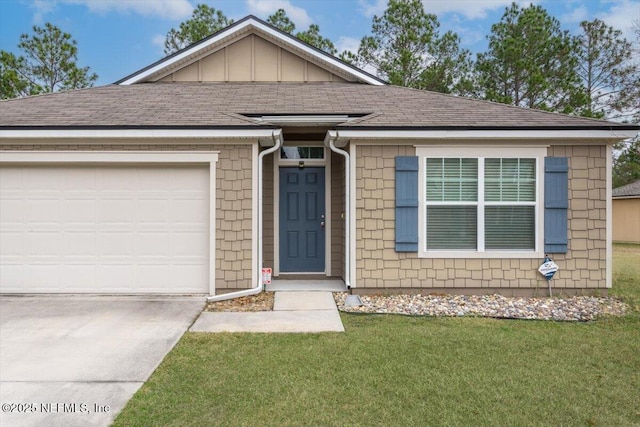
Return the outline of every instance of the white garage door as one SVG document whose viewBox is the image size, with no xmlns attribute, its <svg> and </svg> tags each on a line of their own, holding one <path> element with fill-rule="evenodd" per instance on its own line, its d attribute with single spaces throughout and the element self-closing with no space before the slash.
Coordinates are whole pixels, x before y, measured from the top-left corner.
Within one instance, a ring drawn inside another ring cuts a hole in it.
<svg viewBox="0 0 640 427">
<path fill-rule="evenodd" d="M 209 168 L 188 166 L 80 166 L 75 165 L 53 166 L 0 166 L 0 292 L 9 293 L 208 293 L 209 251 Z"/>
</svg>

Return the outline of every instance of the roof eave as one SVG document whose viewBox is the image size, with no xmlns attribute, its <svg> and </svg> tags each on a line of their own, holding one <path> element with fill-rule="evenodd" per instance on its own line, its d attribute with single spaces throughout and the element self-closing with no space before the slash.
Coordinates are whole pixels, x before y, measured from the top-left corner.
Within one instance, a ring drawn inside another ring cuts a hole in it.
<svg viewBox="0 0 640 427">
<path fill-rule="evenodd" d="M 483 139 L 583 139 L 588 140 L 592 139 L 605 140 L 609 142 L 613 142 L 635 137 L 638 133 L 639 127 L 590 127 L 572 126 L 522 127 L 388 127 L 337 126 L 336 128 L 341 138 L 358 139 L 379 139 L 394 138 L 417 139 L 458 139 L 462 138 Z"/>
<path fill-rule="evenodd" d="M 115 127 L 85 126 L 50 127 L 0 127 L 0 139 L 28 139 L 32 138 L 49 139 L 67 138 L 72 139 L 110 138 L 157 139 L 184 138 L 205 138 L 209 139 L 228 138 L 261 138 L 270 137 L 278 127 L 271 125 L 263 126 L 223 126 L 207 127 L 169 126 L 160 127 L 156 126 Z"/>
</svg>

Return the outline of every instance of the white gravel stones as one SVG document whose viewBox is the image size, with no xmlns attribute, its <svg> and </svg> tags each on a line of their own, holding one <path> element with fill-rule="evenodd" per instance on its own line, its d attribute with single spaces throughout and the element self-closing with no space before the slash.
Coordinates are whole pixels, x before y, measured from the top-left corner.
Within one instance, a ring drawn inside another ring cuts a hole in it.
<svg viewBox="0 0 640 427">
<path fill-rule="evenodd" d="M 613 298 L 582 296 L 563 298 L 519 298 L 496 295 L 471 296 L 459 295 L 360 295 L 363 305 L 358 307 L 348 307 L 344 304 L 347 293 L 333 293 L 339 310 L 346 312 L 414 315 L 421 316 L 474 316 L 502 318 L 570 321 L 589 321 L 603 315 L 624 315 L 628 308 L 624 303 Z"/>
</svg>

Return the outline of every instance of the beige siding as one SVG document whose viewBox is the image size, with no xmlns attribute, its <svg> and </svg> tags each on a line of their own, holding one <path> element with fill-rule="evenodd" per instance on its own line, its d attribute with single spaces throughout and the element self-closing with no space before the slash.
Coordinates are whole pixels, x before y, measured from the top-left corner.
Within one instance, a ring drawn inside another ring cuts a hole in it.
<svg viewBox="0 0 640 427">
<path fill-rule="evenodd" d="M 157 81 L 168 82 L 193 81 L 216 82 L 247 82 L 251 81 L 266 82 L 303 82 L 336 81 L 344 82 L 345 80 L 337 75 L 314 64 L 287 50 L 256 35 L 249 35 L 241 39 L 201 58 L 167 75 L 161 76 Z"/>
<path fill-rule="evenodd" d="M 640 243 L 640 198 L 631 198 L 627 199 L 613 199 L 612 203 L 613 215 L 613 241 L 617 242 Z"/>
<path fill-rule="evenodd" d="M 263 212 L 263 266 L 266 268 L 275 268 L 274 261 L 274 199 L 275 195 L 274 190 L 274 154 L 268 154 L 263 160 Z"/>
<path fill-rule="evenodd" d="M 153 145 L 132 143 L 120 145 L 27 145 L 0 145 L 1 150 L 93 150 L 102 151 L 143 150 L 156 151 L 179 150 L 220 151 L 216 168 L 216 293 L 252 287 L 251 279 L 252 273 L 252 178 L 252 144 L 178 145 Z"/>
<path fill-rule="evenodd" d="M 547 284 L 537 271 L 541 259 L 431 259 L 418 258 L 417 253 L 395 253 L 394 158 L 399 155 L 416 155 L 414 146 L 399 146 L 358 146 L 356 164 L 356 276 L 358 288 L 366 291 L 399 289 L 410 290 L 483 293 L 497 291 L 506 294 L 529 294 L 543 291 Z M 606 207 L 606 146 L 551 146 L 548 156 L 570 156 L 569 195 L 570 199 L 569 222 L 569 253 L 553 257 L 560 268 L 553 281 L 554 287 L 570 292 L 606 287 L 605 213 Z"/>
<path fill-rule="evenodd" d="M 226 71 L 225 50 L 221 50 L 200 60 L 201 75 L 202 81 L 209 81 L 213 82 L 218 81 L 226 81 Z"/>
<path fill-rule="evenodd" d="M 280 81 L 279 72 L 280 60 L 279 62 L 280 49 L 275 45 L 259 37 L 254 37 L 255 49 L 255 63 L 256 63 L 254 80 L 268 82 Z"/>
<path fill-rule="evenodd" d="M 345 211 L 345 191 L 344 178 L 345 170 L 343 157 L 335 153 L 331 152 L 331 248 L 331 276 L 344 278 L 345 256 L 344 246 L 345 240 L 345 221 L 344 217 Z"/>
<path fill-rule="evenodd" d="M 226 48 L 228 72 L 230 81 L 253 81 L 252 74 L 253 70 L 252 67 L 253 57 L 252 53 L 253 43 L 253 37 L 251 36 L 240 40 L 231 45 Z"/>
<path fill-rule="evenodd" d="M 199 63 L 194 63 L 175 72 L 173 77 L 175 81 L 199 81 Z"/>
</svg>

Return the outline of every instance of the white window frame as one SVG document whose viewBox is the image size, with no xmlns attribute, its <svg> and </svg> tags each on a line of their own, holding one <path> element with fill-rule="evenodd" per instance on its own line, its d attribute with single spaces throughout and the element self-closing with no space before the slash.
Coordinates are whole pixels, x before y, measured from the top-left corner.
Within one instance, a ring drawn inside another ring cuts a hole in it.
<svg viewBox="0 0 640 427">
<path fill-rule="evenodd" d="M 544 254 L 544 158 L 547 153 L 547 145 L 543 146 L 495 146 L 491 147 L 465 146 L 416 146 L 416 154 L 419 159 L 419 212 L 419 245 L 418 256 L 422 258 L 542 258 Z M 478 158 L 478 202 L 452 202 L 446 204 L 462 205 L 466 204 L 483 207 L 478 212 L 478 245 L 476 250 L 426 250 L 426 158 Z M 484 162 L 484 158 L 536 158 L 536 169 L 535 236 L 535 250 L 484 250 L 484 206 L 499 205 L 531 205 L 531 202 L 484 202 Z"/>
</svg>

